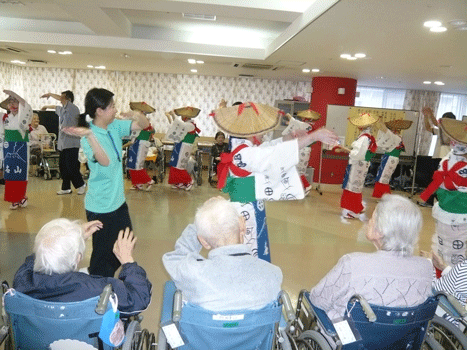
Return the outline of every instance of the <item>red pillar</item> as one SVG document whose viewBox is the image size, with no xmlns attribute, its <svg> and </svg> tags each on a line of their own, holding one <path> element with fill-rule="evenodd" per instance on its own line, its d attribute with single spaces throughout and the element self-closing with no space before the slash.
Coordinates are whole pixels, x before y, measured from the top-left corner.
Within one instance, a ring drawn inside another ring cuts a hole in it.
<svg viewBox="0 0 467 350">
<path fill-rule="evenodd" d="M 327 105 L 335 105 L 354 106 L 356 92 L 357 80 L 348 78 L 326 77 L 315 77 L 312 81 L 312 90 L 310 108 L 323 116 L 315 123 L 318 128 L 326 124 Z M 337 184 L 342 183 L 348 161 L 348 157 L 340 153 L 327 152 L 327 155 L 323 157 L 322 164 L 321 183 Z M 319 178 L 319 170 L 320 164 L 319 160 L 321 143 L 315 143 L 312 148 L 309 165 L 315 169 L 314 176 L 314 182 L 318 182 Z M 339 95 L 339 89 L 344 89 L 344 93 Z"/>
</svg>

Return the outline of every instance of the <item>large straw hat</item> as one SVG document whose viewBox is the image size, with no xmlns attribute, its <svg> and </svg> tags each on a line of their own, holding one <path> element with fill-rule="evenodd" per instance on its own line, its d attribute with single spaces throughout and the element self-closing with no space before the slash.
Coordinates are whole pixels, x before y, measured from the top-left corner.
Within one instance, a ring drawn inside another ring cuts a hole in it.
<svg viewBox="0 0 467 350">
<path fill-rule="evenodd" d="M 144 113 L 152 113 L 156 110 L 145 102 L 130 102 L 130 109 L 132 110 L 136 110 L 140 111 Z"/>
<path fill-rule="evenodd" d="M 451 139 L 455 141 L 463 144 L 467 144 L 467 122 L 462 121 L 453 119 L 446 118 L 442 118 L 438 121 L 441 128 Z"/>
<path fill-rule="evenodd" d="M 9 97 L 0 103 L 0 107 L 3 109 L 8 110 L 8 101 Z"/>
<path fill-rule="evenodd" d="M 397 120 L 392 120 L 388 122 L 385 123 L 386 127 L 391 130 L 404 130 L 409 129 L 413 122 L 409 120 L 395 119 Z"/>
<path fill-rule="evenodd" d="M 350 123 L 357 127 L 362 128 L 367 127 L 377 122 L 378 121 L 378 117 L 373 114 L 367 113 L 362 113 L 358 115 L 350 117 L 349 119 Z"/>
<path fill-rule="evenodd" d="M 318 120 L 321 116 L 320 114 L 310 109 L 308 109 L 306 110 L 298 111 L 296 116 L 306 119 Z"/>
<path fill-rule="evenodd" d="M 239 105 L 226 108 L 215 109 L 211 115 L 213 117 L 215 122 L 221 130 L 233 136 L 240 137 L 246 137 L 267 132 L 277 127 L 280 121 L 280 117 L 285 113 L 280 110 L 270 106 L 252 102 L 248 102 Z"/>
<path fill-rule="evenodd" d="M 186 107 L 174 109 L 175 114 L 182 117 L 189 118 L 195 118 L 200 113 L 200 109 L 194 107 L 188 106 Z"/>
</svg>

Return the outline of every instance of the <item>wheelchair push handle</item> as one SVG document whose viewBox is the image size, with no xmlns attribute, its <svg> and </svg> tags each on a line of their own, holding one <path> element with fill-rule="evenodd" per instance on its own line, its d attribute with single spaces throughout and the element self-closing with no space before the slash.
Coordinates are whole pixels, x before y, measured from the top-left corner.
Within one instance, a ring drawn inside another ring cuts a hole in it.
<svg viewBox="0 0 467 350">
<path fill-rule="evenodd" d="M 284 308 L 287 321 L 291 321 L 295 319 L 295 312 L 292 305 L 289 295 L 284 291 L 281 291 L 280 296 L 280 298 L 282 302 Z"/>
<path fill-rule="evenodd" d="M 97 306 L 96 305 L 95 311 L 97 314 L 102 315 L 107 311 L 107 307 L 109 300 L 110 296 L 112 293 L 112 288 L 111 284 L 107 284 L 100 296 Z"/>
<path fill-rule="evenodd" d="M 182 292 L 179 290 L 177 290 L 174 295 L 173 308 L 173 314 L 172 319 L 175 323 L 176 322 L 180 321 L 181 317 L 182 305 Z"/>
<path fill-rule="evenodd" d="M 371 322 L 375 322 L 377 318 L 374 312 L 369 304 L 363 296 L 359 295 L 355 295 L 350 299 L 353 301 L 359 301 L 361 305 L 363 311 L 367 317 L 370 323 Z"/>
</svg>

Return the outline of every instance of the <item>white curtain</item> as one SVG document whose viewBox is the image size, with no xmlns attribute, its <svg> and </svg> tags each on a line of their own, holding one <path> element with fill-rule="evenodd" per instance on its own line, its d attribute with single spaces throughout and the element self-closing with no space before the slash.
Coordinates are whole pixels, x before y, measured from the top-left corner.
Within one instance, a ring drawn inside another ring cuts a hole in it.
<svg viewBox="0 0 467 350">
<path fill-rule="evenodd" d="M 440 97 L 440 93 L 435 91 L 413 90 L 407 90 L 405 96 L 403 108 L 407 110 L 412 110 L 419 111 L 418 135 L 419 139 L 417 154 L 422 155 L 428 155 L 430 151 L 430 147 L 432 143 L 433 135 L 425 129 L 423 115 L 421 111 L 425 107 L 431 107 L 435 115 L 436 115 L 438 108 Z"/>
<path fill-rule="evenodd" d="M 221 99 L 225 99 L 229 106 L 236 101 L 252 101 L 274 106 L 276 100 L 291 99 L 295 96 L 301 96 L 309 101 L 311 88 L 311 81 L 296 81 L 234 77 L 228 77 L 193 75 L 141 72 L 122 72 L 118 71 L 23 67 L 0 62 L 0 86 L 4 89 L 13 90 L 28 101 L 35 110 L 40 109 L 43 105 L 59 103 L 54 100 L 41 99 L 40 96 L 48 92 L 59 93 L 65 90 L 73 90 L 75 97 L 75 103 L 84 113 L 84 97 L 88 90 L 94 87 L 106 88 L 114 93 L 116 106 L 119 111 L 128 110 L 130 101 L 144 101 L 156 108 L 156 112 L 150 115 L 151 122 L 157 132 L 165 133 L 168 127 L 168 122 L 164 113 L 172 109 L 190 105 L 201 109 L 201 113 L 194 121 L 201 130 L 201 136 L 214 136 L 218 129 L 209 115 L 218 105 Z M 1 92 L 0 97 L 7 98 Z"/>
</svg>

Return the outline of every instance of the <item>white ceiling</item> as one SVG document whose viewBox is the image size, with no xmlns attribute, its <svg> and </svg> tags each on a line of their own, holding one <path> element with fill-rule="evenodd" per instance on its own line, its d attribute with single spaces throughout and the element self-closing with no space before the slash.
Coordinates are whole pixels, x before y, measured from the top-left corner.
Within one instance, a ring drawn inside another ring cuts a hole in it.
<svg viewBox="0 0 467 350">
<path fill-rule="evenodd" d="M 191 74 L 190 69 L 196 68 L 201 75 L 237 76 L 242 73 L 260 77 L 310 81 L 316 75 L 356 78 L 361 85 L 443 91 L 467 94 L 467 30 L 457 30 L 448 22 L 458 19 L 467 20 L 467 0 L 198 0 L 0 0 L 0 61 L 23 60 L 43 60 L 48 63 L 26 63 L 30 66 L 88 69 L 87 65 L 104 65 L 109 70 L 143 71 Z M 431 33 L 422 23 L 432 19 L 440 20 L 448 29 L 445 33 Z M 368 58 L 350 61 L 339 58 L 340 54 L 364 52 Z M 181 13 L 216 16 L 216 21 L 197 20 L 184 18 Z M 241 67 L 247 63 L 271 65 L 269 69 L 254 69 Z M 73 55 L 47 54 L 49 49 L 73 51 Z M 423 85 L 425 80 L 445 82 L 445 86 Z M 188 57 L 206 62 L 195 67 L 187 62 Z M 303 68 L 320 68 L 320 73 L 302 73 Z M 9 48 L 20 49 L 19 53 L 10 52 Z"/>
</svg>

